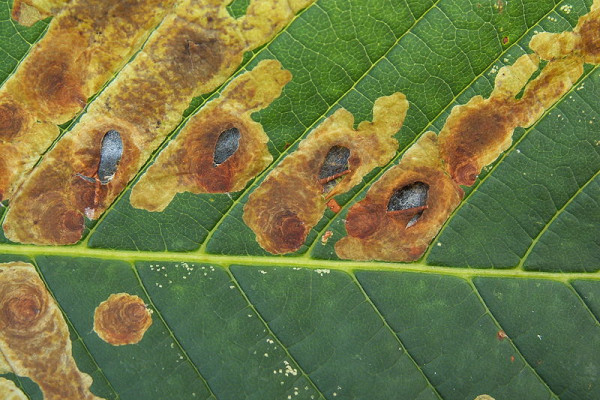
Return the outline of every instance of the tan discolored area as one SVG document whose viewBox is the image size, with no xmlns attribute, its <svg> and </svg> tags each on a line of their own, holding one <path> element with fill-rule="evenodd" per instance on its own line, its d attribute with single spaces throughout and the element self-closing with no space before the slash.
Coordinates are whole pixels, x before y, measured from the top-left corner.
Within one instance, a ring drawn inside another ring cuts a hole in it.
<svg viewBox="0 0 600 400">
<path fill-rule="evenodd" d="M 264 10 L 257 0 L 251 2 L 245 17 L 235 20 L 226 11 L 227 0 L 185 0 L 179 2 L 148 40 L 142 51 L 121 72 L 91 105 L 80 121 L 44 158 L 21 187 L 8 210 L 3 227 L 8 238 L 15 242 L 42 244 L 64 244 L 75 243 L 82 237 L 84 216 L 95 220 L 117 196 L 169 133 L 176 127 L 193 97 L 209 92 L 225 81 L 241 63 L 244 52 L 264 43 L 274 36 L 280 28 L 292 19 L 295 11 L 286 0 L 272 1 L 272 14 Z M 97 137 L 99 126 L 104 134 L 110 129 L 123 129 L 122 136 L 124 142 L 123 157 L 113 179 L 106 185 L 89 184 L 76 175 L 97 171 L 98 163 Z M 254 28 L 242 29 L 250 21 L 261 26 L 260 35 L 255 35 Z M 313 1 L 306 1 L 299 4 L 308 5 Z M 90 187 L 96 185 L 94 196 Z"/>
<path fill-rule="evenodd" d="M 537 78 L 527 83 L 530 78 L 538 68 L 538 57 L 534 55 L 523 55 L 511 66 L 501 68 L 497 75 L 494 90 L 488 99 L 484 99 L 480 96 L 473 97 L 467 104 L 454 107 L 439 135 L 440 153 L 452 178 L 460 185 L 471 186 L 477 178 L 482 168 L 492 162 L 511 145 L 514 129 L 518 127 L 528 127 L 540 118 L 545 111 L 566 93 L 583 73 L 583 63 L 579 58 L 573 57 L 551 61 L 546 65 Z M 525 85 L 525 90 L 521 100 L 516 98 Z"/>
<path fill-rule="evenodd" d="M 532 39 L 529 45 L 531 49 L 537 53 L 542 59 L 551 60 L 569 56 L 574 56 L 581 57 L 585 63 L 596 64 L 600 63 L 600 0 L 595 0 L 589 13 L 580 18 L 577 25 L 572 32 L 550 33 L 546 32 L 535 35 Z"/>
<path fill-rule="evenodd" d="M 452 211 L 456 208 L 463 196 L 463 190 L 446 174 L 439 156 L 436 133 L 427 132 L 406 152 L 399 164 L 386 172 L 369 190 L 365 198 L 350 208 L 346 220 L 346 228 L 349 235 L 336 243 L 335 248 L 337 254 L 340 258 L 358 260 L 411 261 L 418 259 L 423 253 L 432 239 L 437 233 Z M 425 205 L 394 211 L 388 211 L 388 205 L 395 192 L 415 183 L 421 183 L 429 186 Z"/>
<path fill-rule="evenodd" d="M 0 377 L 0 399 L 5 400 L 27 400 L 27 398 L 23 392 L 11 381 L 7 379 Z"/>
<path fill-rule="evenodd" d="M 94 315 L 94 330 L 102 340 L 112 345 L 118 346 L 137 343 L 141 341 L 145 333 L 152 323 L 151 315 L 142 299 L 137 296 L 124 293 L 112 294 L 107 300 L 102 302 L 96 309 Z"/>
<path fill-rule="evenodd" d="M 321 218 L 327 206 L 327 201 L 336 195 L 347 192 L 375 167 L 385 165 L 395 154 L 397 143 L 393 136 L 401 127 L 408 108 L 408 102 L 403 94 L 397 93 L 390 96 L 378 98 L 373 107 L 373 122 L 362 121 L 355 131 L 353 114 L 341 108 L 324 121 L 300 143 L 297 150 L 285 158 L 250 196 L 244 208 L 243 220 L 255 232 L 257 241 L 266 251 L 276 254 L 288 253 L 298 250 L 304 242 L 310 230 Z M 347 160 L 348 168 L 339 174 L 324 179 L 319 177 L 327 156 L 331 149 L 336 146 L 346 148 L 350 152 Z"/>
<path fill-rule="evenodd" d="M 125 0 L 117 2 L 98 0 L 72 0 L 67 6 L 65 1 L 16 1 L 13 11 L 22 17 L 24 10 L 39 10 L 43 13 L 59 12 L 49 25 L 48 32 L 32 49 L 28 56 L 0 90 L 0 158 L 4 159 L 5 167 L 10 172 L 0 180 L 0 193 L 3 198 L 11 198 L 19 185 L 43 152 L 48 148 L 59 133 L 58 125 L 67 122 L 79 113 L 87 103 L 87 99 L 99 90 L 142 44 L 149 34 L 169 10 L 175 0 L 162 1 L 154 0 Z"/>
<path fill-rule="evenodd" d="M 55 15 L 67 5 L 70 0 L 14 0 L 12 11 L 12 18 L 17 21 L 22 25 L 27 26 L 31 26 L 36 22 L 47 17 Z"/>
<path fill-rule="evenodd" d="M 252 71 L 244 73 L 231 82 L 218 98 L 205 106 L 198 114 L 194 115 L 178 135 L 161 153 L 153 164 L 133 188 L 130 199 L 132 206 L 153 211 L 162 211 L 171 201 L 176 193 L 187 191 L 194 193 L 219 193 L 234 192 L 243 189 L 247 182 L 268 166 L 272 159 L 267 147 L 268 138 L 260 124 L 252 120 L 251 113 L 266 107 L 281 94 L 282 89 L 292 79 L 289 71 L 281 69 L 281 64 L 274 60 L 263 60 Z M 233 127 L 241 134 L 237 150 L 222 163 L 217 164 L 213 161 L 219 136 Z"/>
<path fill-rule="evenodd" d="M 99 400 L 88 390 L 92 382 L 91 377 L 79 370 L 72 356 L 71 344 L 68 328 L 58 307 L 48 292 L 32 265 L 19 262 L 0 264 L 0 351 L 16 375 L 29 378 L 38 384 L 46 400 Z"/>
</svg>

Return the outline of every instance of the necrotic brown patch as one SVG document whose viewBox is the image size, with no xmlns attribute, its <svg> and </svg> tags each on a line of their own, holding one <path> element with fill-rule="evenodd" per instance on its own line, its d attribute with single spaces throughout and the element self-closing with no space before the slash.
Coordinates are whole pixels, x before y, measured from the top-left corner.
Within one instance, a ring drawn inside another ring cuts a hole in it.
<svg viewBox="0 0 600 400">
<path fill-rule="evenodd" d="M 16 103 L 8 102 L 0 105 L 0 141 L 9 141 L 19 134 L 25 122 L 24 110 Z"/>
<path fill-rule="evenodd" d="M 145 332 L 151 326 L 152 322 L 151 314 L 142 300 L 137 296 L 130 295 L 126 293 L 120 293 L 118 294 L 113 294 L 96 308 L 94 315 L 94 330 L 98 335 L 102 339 L 108 343 L 116 346 L 137 343 L 142 339 Z"/>
<path fill-rule="evenodd" d="M 244 221 L 256 233 L 257 242 L 267 251 L 274 254 L 289 253 L 298 250 L 305 241 L 309 231 L 317 224 L 326 209 L 328 199 L 345 192 L 354 186 L 371 170 L 386 163 L 394 154 L 397 144 L 393 136 L 401 127 L 408 105 L 404 96 L 400 92 L 391 96 L 379 98 L 374 105 L 373 122 L 362 122 L 356 131 L 353 127 L 354 123 L 352 115 L 343 109 L 339 110 L 321 124 L 305 139 L 301 142 L 297 150 L 282 161 L 250 196 L 244 208 Z"/>
<path fill-rule="evenodd" d="M 462 191 L 443 170 L 437 148 L 437 136 L 432 132 L 428 132 L 413 146 L 407 152 L 400 163 L 386 172 L 370 189 L 364 199 L 356 204 L 349 210 L 346 220 L 346 229 L 349 236 L 340 240 L 335 246 L 336 252 L 340 258 L 363 260 L 411 261 L 420 257 L 451 212 L 459 203 L 462 196 Z"/>
<path fill-rule="evenodd" d="M 79 371 L 72 357 L 69 331 L 61 313 L 31 264 L 22 263 L 0 264 L 0 352 L 17 375 L 28 377 L 38 384 L 43 393 L 45 399 L 60 400 L 98 400 L 89 390 L 92 380 L 89 376 Z"/>
<path fill-rule="evenodd" d="M 224 193 L 241 190 L 247 182 L 266 167 L 272 159 L 267 147 L 268 138 L 260 125 L 250 118 L 253 112 L 266 107 L 280 94 L 283 87 L 291 78 L 291 73 L 281 69 L 281 64 L 273 60 L 264 60 L 251 71 L 241 75 L 231 82 L 219 98 L 212 101 L 190 120 L 180 133 L 159 156 L 156 161 L 142 177 L 133 190 L 130 198 L 133 206 L 153 211 L 161 211 L 168 204 L 176 193 L 184 191 L 195 193 Z"/>
</svg>

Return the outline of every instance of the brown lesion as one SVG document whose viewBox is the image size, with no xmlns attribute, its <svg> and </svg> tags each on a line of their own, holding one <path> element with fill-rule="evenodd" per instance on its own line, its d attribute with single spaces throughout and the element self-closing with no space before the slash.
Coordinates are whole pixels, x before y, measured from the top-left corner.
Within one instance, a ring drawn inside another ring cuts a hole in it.
<svg viewBox="0 0 600 400">
<path fill-rule="evenodd" d="M 23 196 L 27 201 L 14 201 L 9 209 L 4 225 L 5 234 L 10 240 L 26 243 L 35 243 L 54 244 L 75 243 L 80 239 L 85 227 L 85 218 L 96 219 L 106 205 L 107 200 L 110 196 L 120 192 L 127 184 L 129 175 L 135 172 L 139 158 L 139 149 L 133 145 L 131 138 L 136 129 L 124 122 L 109 121 L 105 119 L 93 119 L 86 115 L 79 124 L 87 133 L 85 140 L 75 141 L 69 138 L 65 138 L 58 150 L 47 162 L 39 166 L 29 178 L 29 185 L 21 189 L 17 198 Z M 106 184 L 101 184 L 97 176 L 102 140 L 107 132 L 113 129 L 119 131 L 123 142 L 124 153 L 113 178 Z M 28 220 L 29 225 L 23 226 L 23 220 Z"/>
<path fill-rule="evenodd" d="M 514 129 L 518 127 L 528 127 L 540 118 L 543 113 L 566 93 L 583 73 L 583 64 L 579 58 L 573 57 L 552 61 L 543 68 L 539 76 L 528 83 L 531 76 L 538 68 L 538 58 L 534 55 L 523 55 L 511 66 L 501 68 L 496 79 L 495 89 L 487 100 L 479 96 L 473 97 L 467 104 L 454 107 L 439 135 L 440 152 L 448 171 L 454 180 L 460 185 L 470 186 L 475 182 L 483 167 L 491 163 L 504 151 L 511 146 Z M 525 90 L 520 100 L 515 97 L 523 90 L 525 86 Z"/>
<path fill-rule="evenodd" d="M 572 32 L 552 33 L 545 32 L 537 34 L 533 37 L 529 45 L 542 59 L 549 60 L 554 60 L 566 57 L 581 57 L 585 63 L 596 64 L 600 63 L 600 0 L 595 0 L 589 13 L 579 18 L 578 23 Z"/>
<path fill-rule="evenodd" d="M 166 148 L 134 187 L 130 199 L 133 206 L 151 211 L 161 211 L 167 206 L 176 193 L 187 191 L 194 193 L 225 193 L 239 191 L 272 161 L 272 157 L 267 147 L 268 138 L 260 124 L 251 119 L 252 113 L 267 106 L 280 95 L 283 88 L 291 78 L 289 71 L 282 70 L 280 62 L 273 60 L 264 60 L 251 71 L 241 75 L 230 83 L 218 99 L 212 101 L 189 121 L 179 134 Z M 240 135 L 236 150 L 222 163 L 215 164 L 215 150 L 220 136 L 229 129 L 236 129 Z"/>
<path fill-rule="evenodd" d="M 369 190 L 365 198 L 351 207 L 346 218 L 346 229 L 349 235 L 336 243 L 335 250 L 340 258 L 359 260 L 412 261 L 418 259 L 423 253 L 444 222 L 462 199 L 463 192 L 445 172 L 440 159 L 437 144 L 437 136 L 432 132 L 428 132 L 407 151 L 398 165 L 388 170 Z"/>
<path fill-rule="evenodd" d="M 288 253 L 298 250 L 304 242 L 310 230 L 318 223 L 327 207 L 327 200 L 349 190 L 362 180 L 373 168 L 384 165 L 392 158 L 396 151 L 397 143 L 393 136 L 401 127 L 409 104 L 400 92 L 389 96 L 379 98 L 375 103 L 373 111 L 373 122 L 362 122 L 355 131 L 353 115 L 341 108 L 322 123 L 300 143 L 297 150 L 285 158 L 250 196 L 244 208 L 243 220 L 255 232 L 257 241 L 266 251 L 276 254 Z M 347 169 L 343 166 L 343 171 L 329 171 L 334 174 L 323 178 L 322 173 L 329 151 L 336 147 L 348 149 Z"/>
<path fill-rule="evenodd" d="M 241 21 L 231 18 L 226 8 L 227 0 L 201 1 L 177 2 L 177 4 L 148 39 L 143 48 L 88 108 L 87 113 L 44 157 L 13 199 L 3 225 L 7 236 L 14 241 L 41 244 L 67 244 L 75 242 L 75 238 L 83 232 L 76 217 L 85 216 L 91 219 L 97 218 L 115 198 L 164 139 L 179 123 L 192 98 L 215 89 L 227 79 L 239 66 L 245 52 L 257 46 L 254 27 L 249 31 L 242 30 Z M 101 61 L 110 53 L 122 54 L 125 48 L 120 41 L 113 43 L 108 40 L 116 35 L 140 42 L 141 36 L 124 35 L 119 29 L 122 21 L 115 25 L 91 24 L 94 34 L 89 36 L 88 18 L 82 18 L 82 26 L 76 24 L 78 16 L 71 10 L 77 10 L 84 0 L 74 0 L 73 5 L 63 12 L 69 17 L 56 16 L 63 22 L 51 26 L 43 41 L 52 34 L 76 25 L 86 44 L 70 41 L 54 43 L 57 54 L 62 46 L 72 48 L 68 64 L 70 76 L 78 78 L 74 64 L 88 71 L 82 91 L 85 96 L 91 87 L 101 87 L 100 77 L 106 77 L 107 71 Z M 81 163 L 79 157 L 85 158 L 86 150 L 95 153 L 96 142 L 89 142 L 95 136 L 93 122 L 102 121 L 121 132 L 128 132 L 126 147 L 116 176 L 110 183 L 95 190 L 93 205 L 76 199 L 89 197 L 90 189 L 78 189 L 82 185 L 93 185 L 87 181 L 72 183 L 72 177 L 78 174 L 89 176 L 90 163 Z M 140 1 L 136 12 L 123 12 L 123 19 L 131 17 L 129 22 L 136 21 L 140 27 L 146 24 L 138 19 L 144 16 L 157 22 L 162 14 L 154 12 L 154 7 L 166 13 L 171 3 L 154 0 Z M 40 217 L 40 211 L 45 211 L 44 196 L 57 190 L 45 183 L 45 177 L 53 176 L 64 182 L 60 198 L 53 202 L 56 218 Z M 266 26 L 274 21 L 276 30 L 294 16 L 289 13 L 279 13 L 276 7 L 259 17 Z M 259 87 L 254 95 L 246 95 L 242 104 L 251 107 L 263 96 Z M 75 225 L 79 228 L 57 236 L 46 232 L 53 225 L 65 230 Z M 98 2 L 98 6 L 114 10 L 114 2 Z M 242 110 L 232 109 L 228 112 L 236 118 L 241 118 Z M 274 34 L 273 30 L 259 36 L 265 41 Z M 34 153 L 21 150 L 21 155 L 30 160 Z M 266 135 L 257 139 L 260 146 L 267 142 Z M 111 53 L 101 46 L 111 42 Z M 28 103 L 33 107 L 41 103 L 33 101 Z M 123 131 L 113 126 L 126 125 Z M 95 35 L 95 28 L 99 28 L 102 34 Z M 272 3 L 287 3 L 287 0 L 278 0 Z M 236 190 L 236 184 L 231 183 L 230 190 Z M 38 197 L 31 197 L 32 192 L 40 193 Z M 104 55 L 98 59 L 95 50 Z M 26 61 L 34 59 L 32 52 Z M 147 6 L 152 10 L 143 13 Z M 264 152 L 262 160 L 268 159 Z"/>
<path fill-rule="evenodd" d="M 141 298 L 137 296 L 124 293 L 113 294 L 96 308 L 94 315 L 94 330 L 102 340 L 112 345 L 117 346 L 137 343 L 141 341 L 145 333 L 152 323 L 151 314 Z"/>
<path fill-rule="evenodd" d="M 14 372 L 18 375 L 28 377 L 39 385 L 45 399 L 100 400 L 88 390 L 93 379 L 79 370 L 71 354 L 71 345 L 68 328 L 59 309 L 31 264 L 22 263 L 0 264 L 0 351 Z"/>
</svg>

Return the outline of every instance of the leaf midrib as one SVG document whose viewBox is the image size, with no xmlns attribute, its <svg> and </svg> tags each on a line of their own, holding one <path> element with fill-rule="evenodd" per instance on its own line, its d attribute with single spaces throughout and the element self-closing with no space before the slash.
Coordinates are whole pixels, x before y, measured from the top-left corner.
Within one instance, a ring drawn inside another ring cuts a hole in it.
<svg viewBox="0 0 600 400">
<path fill-rule="evenodd" d="M 210 254 L 142 251 L 84 248 L 73 246 L 49 246 L 0 244 L 0 254 L 9 255 L 19 255 L 34 258 L 41 256 L 58 256 L 78 258 L 92 258 L 108 260 L 117 260 L 129 262 L 144 261 L 164 261 L 191 262 L 205 264 L 212 264 L 228 267 L 232 265 L 255 266 L 303 267 L 314 269 L 330 269 L 343 271 L 352 274 L 357 270 L 372 271 L 383 271 L 416 272 L 460 277 L 466 279 L 477 277 L 494 277 L 547 279 L 562 282 L 567 282 L 576 279 L 600 280 L 600 271 L 592 272 L 550 272 L 528 271 L 515 268 L 509 269 L 484 269 L 457 267 L 431 266 L 423 262 L 409 263 L 401 263 L 362 261 L 346 261 L 311 259 L 299 257 L 226 255 Z"/>
</svg>

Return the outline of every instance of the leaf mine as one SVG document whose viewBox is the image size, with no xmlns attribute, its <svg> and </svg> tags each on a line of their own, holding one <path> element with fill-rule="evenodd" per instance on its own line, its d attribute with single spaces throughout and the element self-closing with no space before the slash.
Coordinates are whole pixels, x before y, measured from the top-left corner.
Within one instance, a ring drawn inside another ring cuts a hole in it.
<svg viewBox="0 0 600 400">
<path fill-rule="evenodd" d="M 592 64 L 596 64 L 600 63 L 600 0 L 595 0 L 589 13 L 579 18 L 577 25 L 572 32 L 552 33 L 545 32 L 537 34 L 533 37 L 529 45 L 531 49 L 537 53 L 543 59 L 548 60 L 552 60 L 568 56 L 577 56 L 583 58 L 584 62 Z"/>
<path fill-rule="evenodd" d="M 7 379 L 0 377 L 0 399 L 7 400 L 27 400 L 27 398 L 23 392 L 11 381 Z"/>
<path fill-rule="evenodd" d="M 39 158 L 48 148 L 59 134 L 58 124 L 65 123 L 77 115 L 87 103 L 87 99 L 99 90 L 143 43 L 150 31 L 169 10 L 174 0 L 163 1 L 153 0 L 130 0 L 117 2 L 97 0 L 71 0 L 67 6 L 64 0 L 29 0 L 15 2 L 13 14 L 19 20 L 37 18 L 31 11 L 39 11 L 39 17 L 57 13 L 49 25 L 48 31 L 35 46 L 0 90 L 0 138 L 7 142 L 0 142 L 0 158 L 4 159 L 5 168 L 11 172 L 0 181 L 0 192 L 4 198 L 10 198 Z M 22 123 L 6 124 L 6 116 L 11 113 L 18 116 Z"/>
<path fill-rule="evenodd" d="M 266 107 L 280 95 L 283 88 L 291 79 L 289 71 L 281 69 L 281 64 L 274 60 L 263 60 L 252 70 L 241 75 L 232 81 L 222 93 L 220 97 L 207 104 L 200 112 L 193 116 L 179 134 L 161 153 L 153 164 L 134 187 L 130 199 L 132 206 L 153 211 L 162 211 L 170 202 L 176 193 L 187 191 L 194 193 L 222 193 L 240 191 L 247 182 L 268 166 L 272 159 L 267 147 L 268 138 L 260 124 L 252 120 L 251 114 Z"/>
<path fill-rule="evenodd" d="M 397 142 L 393 136 L 402 126 L 408 107 L 408 102 L 402 93 L 395 94 L 377 99 L 373 109 L 373 122 L 362 121 L 357 130 L 353 129 L 354 121 L 352 114 L 343 109 L 337 111 L 323 122 L 299 144 L 298 149 L 283 160 L 250 196 L 244 208 L 243 220 L 255 232 L 257 241 L 265 251 L 276 254 L 288 253 L 298 250 L 304 242 L 309 231 L 321 218 L 327 206 L 327 201 L 336 195 L 346 192 L 360 182 L 362 178 L 374 168 L 386 164 L 396 152 Z M 340 173 L 344 176 L 324 195 L 324 180 L 331 183 Z"/>
<path fill-rule="evenodd" d="M 538 57 L 534 55 L 523 55 L 513 65 L 501 68 L 496 79 L 495 88 L 490 97 L 484 100 L 481 96 L 475 96 L 467 104 L 454 107 L 439 135 L 440 153 L 452 178 L 460 185 L 471 186 L 477 178 L 482 168 L 492 162 L 511 145 L 513 130 L 518 127 L 528 127 L 541 117 L 545 111 L 566 93 L 583 73 L 583 64 L 581 60 L 573 57 L 552 61 L 545 66 L 538 77 L 528 83 L 529 79 L 538 68 Z M 524 85 L 525 91 L 521 99 L 515 98 L 522 89 Z"/>
<path fill-rule="evenodd" d="M 419 258 L 445 221 L 462 199 L 463 191 L 445 172 L 439 154 L 436 134 L 428 131 L 405 153 L 400 163 L 387 171 L 369 190 L 365 198 L 351 207 L 346 218 L 346 229 L 349 235 L 336 243 L 335 249 L 339 258 L 361 260 L 411 261 Z"/>
<path fill-rule="evenodd" d="M 29 378 L 38 384 L 46 400 L 100 400 L 89 391 L 93 378 L 79 370 L 72 356 L 68 327 L 58 307 L 46 289 L 44 284 L 31 264 L 17 262 L 13 263 L 0 264 L 0 351 L 15 373 Z"/>
<path fill-rule="evenodd" d="M 136 296 L 125 293 L 113 294 L 99 305 L 94 312 L 94 330 L 102 340 L 112 345 L 117 346 L 137 343 L 141 341 L 145 333 L 152 323 L 151 315 L 142 299 Z"/>
<path fill-rule="evenodd" d="M 242 61 L 244 53 L 266 42 L 291 20 L 297 11 L 310 4 L 313 0 L 295 1 L 279 0 L 271 2 L 252 1 L 244 17 L 237 19 L 232 18 L 226 8 L 228 1 L 222 0 L 201 1 L 191 0 L 177 3 L 175 7 L 148 39 L 144 47 L 90 105 L 87 112 L 71 130 L 45 156 L 21 187 L 11 203 L 3 225 L 7 237 L 15 242 L 42 244 L 61 244 L 76 243 L 81 237 L 84 225 L 74 221 L 76 215 L 96 219 L 127 185 L 148 158 L 180 121 L 192 98 L 214 90 L 234 72 Z M 95 144 L 98 125 L 119 131 L 124 141 L 124 151 L 118 173 L 108 185 L 103 185 L 100 194 L 88 202 L 89 188 L 81 188 L 81 184 L 92 186 L 80 178 L 72 179 L 77 174 L 89 176 L 94 174 L 82 170 L 88 169 L 91 148 L 97 151 Z M 60 182 L 58 194 L 55 186 L 49 186 L 46 181 Z M 50 206 L 45 198 L 50 197 L 60 197 Z M 56 233 L 49 233 L 49 226 L 55 226 Z M 220 132 L 233 126 L 222 126 Z"/>
</svg>

